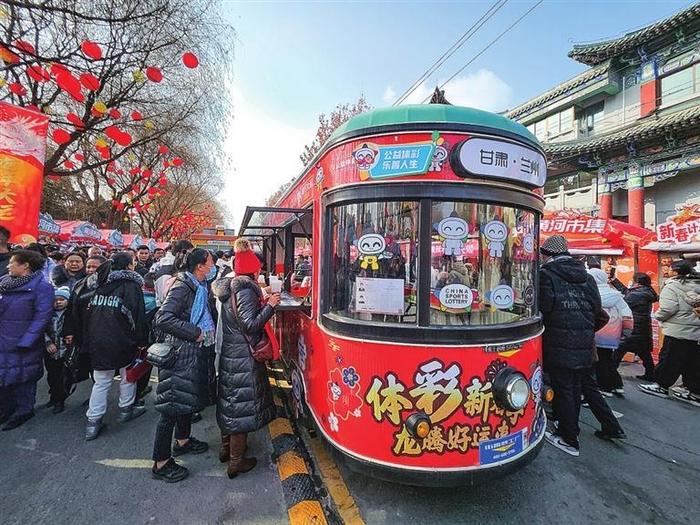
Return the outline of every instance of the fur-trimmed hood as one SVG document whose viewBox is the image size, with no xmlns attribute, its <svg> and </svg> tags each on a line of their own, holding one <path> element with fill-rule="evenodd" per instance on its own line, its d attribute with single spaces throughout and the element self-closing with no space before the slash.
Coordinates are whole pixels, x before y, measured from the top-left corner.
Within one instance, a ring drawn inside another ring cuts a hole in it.
<svg viewBox="0 0 700 525">
<path fill-rule="evenodd" d="M 105 284 L 109 284 L 121 280 L 128 280 L 132 281 L 136 283 L 142 287 L 144 283 L 143 278 L 139 274 L 134 271 L 130 270 L 115 270 L 110 272 L 105 283 Z"/>
</svg>

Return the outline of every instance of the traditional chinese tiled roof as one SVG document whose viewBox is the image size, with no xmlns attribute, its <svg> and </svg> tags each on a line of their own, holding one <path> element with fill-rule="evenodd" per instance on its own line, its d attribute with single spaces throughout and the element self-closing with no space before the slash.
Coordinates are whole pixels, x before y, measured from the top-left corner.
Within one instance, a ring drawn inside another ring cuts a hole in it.
<svg viewBox="0 0 700 525">
<path fill-rule="evenodd" d="M 591 66 L 599 64 L 611 58 L 638 47 L 660 36 L 673 32 L 682 25 L 700 18 L 700 4 L 696 4 L 665 19 L 638 30 L 629 33 L 619 38 L 583 44 L 576 44 L 568 54 L 569 57 L 577 61 Z"/>
<path fill-rule="evenodd" d="M 622 146 L 634 141 L 647 140 L 662 136 L 671 131 L 686 129 L 700 124 L 700 105 L 688 109 L 660 116 L 650 116 L 627 127 L 597 136 L 572 141 L 543 144 L 544 150 L 550 159 L 561 159 L 586 153 L 592 153 L 606 149 Z"/>
<path fill-rule="evenodd" d="M 565 94 L 589 81 L 594 79 L 607 73 L 609 67 L 606 63 L 606 65 L 590 69 L 557 86 L 541 95 L 505 113 L 505 116 L 511 119 L 517 119 L 522 115 L 560 96 Z"/>
</svg>

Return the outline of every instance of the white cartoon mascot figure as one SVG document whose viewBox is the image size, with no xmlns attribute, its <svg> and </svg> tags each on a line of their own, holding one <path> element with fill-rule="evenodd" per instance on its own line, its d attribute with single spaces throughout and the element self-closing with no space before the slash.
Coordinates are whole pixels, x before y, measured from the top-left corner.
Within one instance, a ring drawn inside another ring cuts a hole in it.
<svg viewBox="0 0 700 525">
<path fill-rule="evenodd" d="M 379 150 L 377 146 L 369 143 L 365 143 L 359 148 L 353 151 L 352 156 L 358 168 L 360 176 L 360 180 L 366 180 L 370 177 L 369 170 L 375 166 L 378 160 L 379 154 Z"/>
<path fill-rule="evenodd" d="M 483 229 L 484 235 L 489 242 L 489 255 L 493 258 L 501 258 L 505 247 L 505 241 L 508 236 L 508 228 L 503 222 L 496 220 L 492 220 L 485 225 Z"/>
<path fill-rule="evenodd" d="M 360 253 L 360 269 L 368 269 L 376 271 L 380 269 L 379 260 L 384 253 L 386 246 L 386 240 L 382 235 L 374 233 L 370 233 L 362 236 L 357 242 L 358 250 Z"/>
<path fill-rule="evenodd" d="M 467 222 L 463 219 L 459 217 L 453 212 L 450 216 L 442 219 L 438 224 L 436 228 L 439 234 L 443 239 L 443 256 L 461 256 L 464 244 L 464 239 L 466 239 L 469 233 L 469 227 Z"/>
<path fill-rule="evenodd" d="M 441 172 L 443 163 L 447 159 L 448 153 L 447 147 L 449 147 L 449 145 L 446 141 L 441 144 L 436 146 L 433 155 L 428 171 L 431 172 Z"/>
</svg>

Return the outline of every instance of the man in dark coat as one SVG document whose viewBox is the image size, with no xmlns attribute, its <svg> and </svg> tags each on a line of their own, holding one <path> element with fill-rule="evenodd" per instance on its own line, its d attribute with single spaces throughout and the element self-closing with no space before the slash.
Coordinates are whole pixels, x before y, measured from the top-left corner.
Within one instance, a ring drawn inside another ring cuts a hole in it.
<svg viewBox="0 0 700 525">
<path fill-rule="evenodd" d="M 140 245 L 137 249 L 137 262 L 135 270 L 137 273 L 143 277 L 149 272 L 155 260 L 152 259 L 149 247 L 145 245 Z"/>
<path fill-rule="evenodd" d="M 32 418 L 38 380 L 43 376 L 43 354 L 45 350 L 44 332 L 50 321 L 53 314 L 54 291 L 52 285 L 45 280 L 41 270 L 45 260 L 37 253 L 25 250 L 18 250 L 13 253 L 8 266 L 8 274 L 0 278 L 0 423 L 6 423 L 2 430 L 12 430 Z"/>
<path fill-rule="evenodd" d="M 595 331 L 603 326 L 608 321 L 602 307 L 600 295 L 594 280 L 586 271 L 584 264 L 570 256 L 566 239 L 561 236 L 552 236 L 544 242 L 540 250 L 545 261 L 540 272 L 540 304 L 545 330 L 543 337 L 543 351 L 544 367 L 549 376 L 554 395 L 553 408 L 558 425 L 554 433 L 546 432 L 546 438 L 549 443 L 573 456 L 579 456 L 578 423 L 582 395 L 586 398 L 594 414 L 604 427 L 595 434 L 602 438 L 623 437 L 624 433 L 596 387 L 593 371 L 593 353 L 595 349 Z"/>
<path fill-rule="evenodd" d="M 119 401 L 119 422 L 126 422 L 145 413 L 145 407 L 135 405 L 136 391 L 136 384 L 127 382 L 126 377 L 126 367 L 135 359 L 138 349 L 146 346 L 148 339 L 144 302 L 142 290 L 143 280 L 133 269 L 135 264 L 131 255 L 123 251 L 113 255 L 110 273 L 103 284 L 98 285 L 88 307 L 81 344 L 89 351 L 94 383 L 87 413 L 86 440 L 96 439 L 102 428 L 102 418 L 107 410 L 107 398 L 114 376 L 114 370 L 119 368 L 121 379 Z"/>
<path fill-rule="evenodd" d="M 614 279 L 610 282 L 616 289 L 623 293 L 625 301 L 629 306 L 633 313 L 634 324 L 632 334 L 620 343 L 616 357 L 618 365 L 626 353 L 630 352 L 639 356 L 644 365 L 645 373 L 636 377 L 641 380 L 654 381 L 654 364 L 652 356 L 653 340 L 651 321 L 651 313 L 653 304 L 659 300 L 658 294 L 651 286 L 651 279 L 646 273 L 634 273 L 633 286 L 629 288 L 625 287 L 618 279 Z"/>
<path fill-rule="evenodd" d="M 63 265 L 56 265 L 51 271 L 51 281 L 55 287 L 67 286 L 71 291 L 76 283 L 85 277 L 85 257 L 82 252 L 74 251 L 69 254 L 65 257 Z"/>
<path fill-rule="evenodd" d="M 233 279 L 224 278 L 214 282 L 213 291 L 222 304 L 220 321 L 223 329 L 223 339 L 220 353 L 217 410 L 217 421 L 222 434 L 222 447 L 220 451 L 220 460 L 229 462 L 227 473 L 230 478 L 253 469 L 256 463 L 255 458 L 244 458 L 247 433 L 255 431 L 265 426 L 274 418 L 276 413 L 265 365 L 254 360 L 251 354 L 251 346 L 256 346 L 265 335 L 264 327 L 274 314 L 280 299 L 279 293 L 269 297 L 268 304 L 262 305 L 262 291 L 257 281 L 261 268 L 261 264 L 247 242 L 236 241 L 236 252 L 234 267 L 237 277 Z"/>
</svg>

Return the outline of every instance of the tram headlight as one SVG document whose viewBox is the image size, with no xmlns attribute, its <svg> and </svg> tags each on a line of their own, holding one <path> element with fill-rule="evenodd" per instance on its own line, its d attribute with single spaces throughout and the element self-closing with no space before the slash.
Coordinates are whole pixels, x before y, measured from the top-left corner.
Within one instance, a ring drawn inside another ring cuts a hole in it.
<svg viewBox="0 0 700 525">
<path fill-rule="evenodd" d="M 415 437 L 421 439 L 427 437 L 431 428 L 431 423 L 429 418 L 424 412 L 418 412 L 411 415 L 406 419 L 405 424 L 408 431 Z"/>
<path fill-rule="evenodd" d="M 506 367 L 499 372 L 494 379 L 493 386 L 494 399 L 500 407 L 510 411 L 516 411 L 525 407 L 529 399 L 531 391 L 529 383 L 523 374 L 510 367 Z"/>
</svg>

